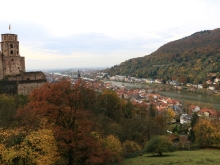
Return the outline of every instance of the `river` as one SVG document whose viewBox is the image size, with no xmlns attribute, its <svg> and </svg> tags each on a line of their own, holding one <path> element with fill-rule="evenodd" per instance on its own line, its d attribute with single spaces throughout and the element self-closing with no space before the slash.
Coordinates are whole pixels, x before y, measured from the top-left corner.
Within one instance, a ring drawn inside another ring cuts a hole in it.
<svg viewBox="0 0 220 165">
<path fill-rule="evenodd" d="M 205 104 L 209 104 L 213 106 L 216 110 L 220 110 L 220 97 L 211 96 L 198 94 L 189 92 L 179 91 L 160 91 L 162 92 L 158 92 L 158 94 L 162 94 L 161 95 L 176 99 L 182 102 L 187 101 L 200 102 Z M 122 85 L 122 84 L 126 87 L 131 89 L 140 88 L 151 88 L 153 87 L 149 84 L 139 84 L 127 83 L 123 82 L 109 81 L 110 82 L 115 86 L 121 87 Z"/>
</svg>

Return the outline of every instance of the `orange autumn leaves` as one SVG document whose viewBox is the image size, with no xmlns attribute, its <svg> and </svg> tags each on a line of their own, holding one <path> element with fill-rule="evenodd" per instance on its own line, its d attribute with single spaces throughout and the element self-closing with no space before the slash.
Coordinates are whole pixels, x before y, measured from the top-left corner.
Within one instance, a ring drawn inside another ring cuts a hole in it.
<svg viewBox="0 0 220 165">
<path fill-rule="evenodd" d="M 35 90 L 30 94 L 29 98 L 29 102 L 26 107 L 18 110 L 17 117 L 21 122 L 25 126 L 30 129 L 34 129 L 38 128 L 51 130 L 55 139 L 57 143 L 59 154 L 63 159 L 63 161 L 70 165 L 75 164 L 79 164 L 83 162 L 87 164 L 96 164 L 105 162 L 112 161 L 111 155 L 114 155 L 114 152 L 109 149 L 105 147 L 104 142 L 95 138 L 92 134 L 93 128 L 94 123 L 92 119 L 92 111 L 91 111 L 94 107 L 96 96 L 94 91 L 86 87 L 86 85 L 84 82 L 80 81 L 73 85 L 68 81 L 64 81 L 54 84 L 46 84 L 40 88 Z M 118 157 L 121 157 L 120 153 Z"/>
</svg>

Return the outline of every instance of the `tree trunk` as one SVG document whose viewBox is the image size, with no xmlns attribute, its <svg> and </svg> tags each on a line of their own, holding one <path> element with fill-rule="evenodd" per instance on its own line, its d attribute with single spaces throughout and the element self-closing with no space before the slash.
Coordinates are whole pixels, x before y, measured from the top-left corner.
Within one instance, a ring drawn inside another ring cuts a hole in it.
<svg viewBox="0 0 220 165">
<path fill-rule="evenodd" d="M 73 162 L 72 152 L 72 149 L 70 149 L 70 151 L 68 153 L 68 165 L 73 165 L 74 160 Z"/>
</svg>

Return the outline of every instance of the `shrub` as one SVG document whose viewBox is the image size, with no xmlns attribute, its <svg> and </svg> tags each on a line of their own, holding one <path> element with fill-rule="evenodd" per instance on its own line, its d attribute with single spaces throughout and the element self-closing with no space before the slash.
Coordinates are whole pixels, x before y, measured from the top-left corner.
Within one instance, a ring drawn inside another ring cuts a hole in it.
<svg viewBox="0 0 220 165">
<path fill-rule="evenodd" d="M 141 150 L 141 149 L 140 145 L 139 145 L 133 141 L 126 140 L 122 145 L 123 151 L 123 155 L 126 156 L 128 154 L 135 153 L 137 151 Z"/>
<path fill-rule="evenodd" d="M 147 152 L 154 153 L 158 153 L 161 157 L 162 155 L 162 153 L 166 152 L 170 152 L 174 151 L 174 148 L 172 142 L 167 138 L 169 137 L 163 136 L 155 136 L 149 141 L 148 141 L 145 148 L 146 148 Z"/>
</svg>

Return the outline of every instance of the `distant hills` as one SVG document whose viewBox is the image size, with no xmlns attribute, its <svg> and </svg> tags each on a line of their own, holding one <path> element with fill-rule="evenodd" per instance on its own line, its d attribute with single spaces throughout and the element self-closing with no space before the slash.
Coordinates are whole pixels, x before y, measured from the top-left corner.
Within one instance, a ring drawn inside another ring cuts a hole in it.
<svg viewBox="0 0 220 165">
<path fill-rule="evenodd" d="M 136 77 L 143 78 L 162 78 L 164 81 L 174 79 L 180 82 L 184 83 L 188 82 L 195 83 L 201 83 L 206 80 L 209 73 L 217 73 L 219 76 L 220 68 L 220 28 L 213 30 L 207 30 L 195 33 L 190 36 L 174 41 L 168 43 L 162 46 L 157 50 L 149 55 L 142 57 L 130 59 L 123 62 L 119 65 L 116 65 L 106 70 L 110 75 L 123 75 Z"/>
</svg>

